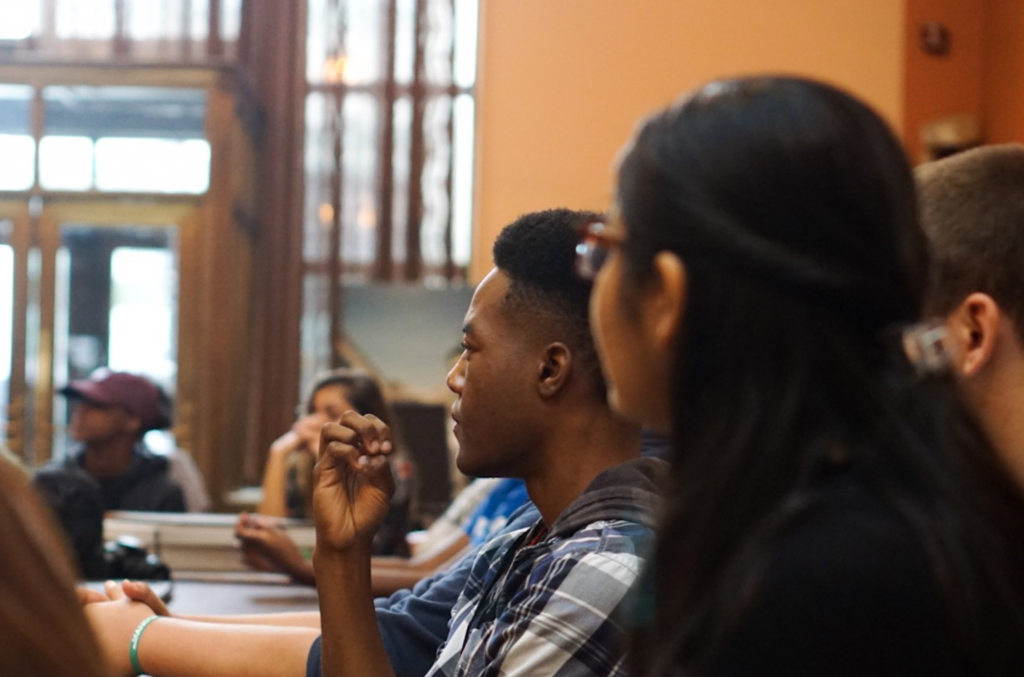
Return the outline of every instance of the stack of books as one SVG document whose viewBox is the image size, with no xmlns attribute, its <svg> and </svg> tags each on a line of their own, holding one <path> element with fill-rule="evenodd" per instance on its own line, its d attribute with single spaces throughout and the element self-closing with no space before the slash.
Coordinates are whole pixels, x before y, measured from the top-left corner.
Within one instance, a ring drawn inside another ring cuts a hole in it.
<svg viewBox="0 0 1024 677">
<path fill-rule="evenodd" d="M 177 576 L 182 572 L 232 572 L 249 570 L 242 559 L 239 543 L 234 534 L 237 514 L 164 513 L 115 511 L 107 513 L 104 523 L 104 537 L 107 541 L 127 539 L 161 558 Z M 302 551 L 311 552 L 315 542 L 315 531 L 312 521 L 280 518 L 279 523 Z"/>
</svg>

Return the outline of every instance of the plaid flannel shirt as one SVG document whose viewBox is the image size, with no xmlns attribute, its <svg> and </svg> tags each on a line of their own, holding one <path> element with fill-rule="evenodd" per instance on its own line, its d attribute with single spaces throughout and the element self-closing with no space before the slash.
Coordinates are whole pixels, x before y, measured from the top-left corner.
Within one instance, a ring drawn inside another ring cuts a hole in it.
<svg viewBox="0 0 1024 677">
<path fill-rule="evenodd" d="M 448 637 L 428 677 L 542 675 L 573 677 L 623 675 L 625 637 L 614 613 L 640 572 L 646 554 L 653 542 L 653 524 L 657 498 L 656 477 L 665 471 L 665 463 L 655 459 L 638 459 L 605 471 L 561 514 L 546 534 L 543 523 L 492 540 L 479 553 L 465 587 L 453 611 Z"/>
</svg>

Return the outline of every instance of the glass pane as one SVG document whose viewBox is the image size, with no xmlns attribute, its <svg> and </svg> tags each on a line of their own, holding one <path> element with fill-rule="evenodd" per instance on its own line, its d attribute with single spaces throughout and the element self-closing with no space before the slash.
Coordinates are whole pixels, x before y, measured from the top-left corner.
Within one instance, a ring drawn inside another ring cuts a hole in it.
<svg viewBox="0 0 1024 677">
<path fill-rule="evenodd" d="M 32 86 L 0 84 L 0 133 L 15 135 L 31 135 L 31 103 L 34 92 Z"/>
<path fill-rule="evenodd" d="M 308 0 L 308 24 L 306 48 L 307 58 L 307 78 L 309 82 L 316 83 L 345 81 L 350 84 L 366 84 L 382 78 L 384 73 L 382 58 L 386 27 L 385 17 L 387 5 L 383 0 L 366 0 L 345 2 L 341 8 L 334 0 Z"/>
<path fill-rule="evenodd" d="M 168 390 L 172 388 L 176 374 L 176 364 L 173 338 L 175 334 L 176 290 L 177 285 L 174 254 L 171 250 L 124 247 L 117 247 L 111 253 L 111 295 L 109 325 L 109 367 L 114 370 L 145 374 Z"/>
<path fill-rule="evenodd" d="M 38 247 L 33 247 L 29 250 L 26 262 L 27 266 L 27 304 L 25 320 L 25 359 L 24 368 L 26 392 L 22 435 L 23 449 L 27 458 L 31 458 L 32 451 L 35 447 L 35 418 L 37 414 L 36 399 L 28 395 L 39 386 L 40 364 L 39 358 L 40 346 L 40 281 L 42 269 L 42 257 Z"/>
<path fill-rule="evenodd" d="M 0 85 L 0 157 L 4 158 L 0 166 L 0 190 L 25 190 L 32 186 L 34 179 L 35 145 L 31 135 L 31 104 L 33 96 L 33 87 L 18 85 Z"/>
<path fill-rule="evenodd" d="M 61 248 L 58 258 L 55 315 L 54 373 L 56 382 L 84 378 L 101 366 L 145 374 L 173 393 L 176 370 L 176 321 L 178 289 L 177 256 L 177 229 L 173 226 L 99 226 L 77 223 L 65 223 L 60 226 Z"/>
<path fill-rule="evenodd" d="M 33 186 L 34 178 L 35 144 L 31 136 L 0 134 L 0 157 L 4 158 L 0 165 L 0 190 L 25 190 Z"/>
<path fill-rule="evenodd" d="M 54 339 L 53 349 L 56 356 L 62 356 L 68 354 L 69 313 L 59 309 L 67 309 L 69 305 L 71 261 L 67 247 L 60 247 L 56 253 L 55 262 L 55 275 L 54 304 L 55 310 L 53 335 Z M 69 419 L 67 398 L 55 392 L 52 401 L 52 416 L 53 426 L 51 438 L 51 455 L 58 459 L 64 458 L 69 450 L 66 423 Z M 65 359 L 59 358 L 54 361 L 52 379 L 55 388 L 59 388 L 70 381 L 68 363 Z"/>
<path fill-rule="evenodd" d="M 304 257 L 307 261 L 322 260 L 327 256 L 328 232 L 334 217 L 330 188 L 333 170 L 335 98 L 315 92 L 307 97 L 306 109 L 305 164 L 305 198 L 304 213 L 305 228 L 303 240 Z"/>
<path fill-rule="evenodd" d="M 221 0 L 221 36 L 224 41 L 229 44 L 234 43 L 238 38 L 240 34 L 242 17 L 242 0 Z"/>
<path fill-rule="evenodd" d="M 60 38 L 92 38 L 101 39 L 114 37 L 115 32 L 115 2 L 98 2 L 94 0 L 61 0 L 56 3 L 56 35 Z"/>
<path fill-rule="evenodd" d="M 376 244 L 377 206 L 377 185 L 379 105 L 373 97 L 365 95 L 351 95 L 346 98 L 344 106 L 344 173 L 342 189 L 342 222 L 344 226 L 342 245 L 342 259 L 349 262 L 368 264 L 373 261 Z"/>
<path fill-rule="evenodd" d="M 475 82 L 477 61 L 478 18 L 479 0 L 452 0 L 455 5 L 455 50 L 454 61 L 455 83 L 461 87 L 471 87 Z"/>
<path fill-rule="evenodd" d="M 306 73 L 307 81 L 314 83 L 325 82 L 324 70 L 327 59 L 333 57 L 337 48 L 337 43 L 335 27 L 336 12 L 332 8 L 328 8 L 326 0 L 309 0 L 307 4 Z"/>
<path fill-rule="evenodd" d="M 0 40 L 22 40 L 37 32 L 39 21 L 42 15 L 41 8 L 41 0 L 19 0 L 15 2 L 8 2 L 0 3 Z"/>
<path fill-rule="evenodd" d="M 435 1 L 425 3 L 425 9 L 427 13 L 428 36 L 425 53 L 426 77 L 429 82 L 439 84 L 447 84 L 451 82 L 452 64 L 451 60 L 453 21 L 450 1 Z"/>
<path fill-rule="evenodd" d="M 87 137 L 47 136 L 40 141 L 40 184 L 44 189 L 57 190 L 88 190 L 93 187 L 94 149 L 93 141 Z"/>
<path fill-rule="evenodd" d="M 188 13 L 183 10 L 182 3 L 165 0 L 158 2 L 151 0 L 128 0 L 125 4 L 126 24 L 127 34 L 134 40 L 152 40 L 162 38 L 172 38 L 187 34 L 187 29 L 183 30 L 183 22 Z"/>
<path fill-rule="evenodd" d="M 208 190 L 210 149 L 205 139 L 206 92 L 202 90 L 155 88 L 51 86 L 42 92 L 45 105 L 44 130 L 47 135 L 41 155 L 41 182 L 45 187 L 79 190 L 91 187 L 104 191 L 149 192 L 199 194 Z"/>
<path fill-rule="evenodd" d="M 113 87 L 51 86 L 44 89 L 43 98 L 45 103 L 44 130 L 45 135 L 82 136 L 94 139 L 113 136 L 182 139 L 205 139 L 206 91 L 191 89 L 138 87 Z"/>
<path fill-rule="evenodd" d="M 406 235 L 408 216 L 412 116 L 412 103 L 410 97 L 402 97 L 395 102 L 394 111 L 394 140 L 392 166 L 393 175 L 392 194 L 392 260 L 399 261 L 406 261 Z"/>
<path fill-rule="evenodd" d="M 209 32 L 209 0 L 182 0 L 189 6 L 188 9 L 190 21 L 187 34 L 196 40 L 205 40 Z M 152 0 L 139 0 L 145 2 Z"/>
<path fill-rule="evenodd" d="M 105 191 L 179 193 L 199 194 L 205 192 L 209 184 L 210 149 L 207 141 L 198 139 L 181 141 L 165 139 L 139 138 L 100 138 L 95 145 L 96 189 Z"/>
<path fill-rule="evenodd" d="M 469 263 L 472 243 L 473 175 L 475 104 L 472 95 L 460 95 L 455 99 L 453 129 L 453 141 L 454 149 L 452 183 L 452 234 L 453 260 L 457 266 L 465 266 Z"/>
<path fill-rule="evenodd" d="M 386 37 L 387 24 L 385 20 L 387 5 L 379 0 L 373 1 L 347 2 L 347 23 L 344 42 L 346 61 L 344 71 L 344 81 L 350 84 L 365 84 L 383 79 L 385 75 L 382 59 Z"/>
<path fill-rule="evenodd" d="M 395 55 L 395 79 L 400 84 L 407 84 L 412 81 L 414 73 L 415 42 L 416 38 L 415 29 L 415 0 L 397 0 Z"/>
<path fill-rule="evenodd" d="M 428 267 L 438 267 L 445 263 L 445 241 L 450 205 L 447 184 L 451 155 L 451 149 L 448 138 L 448 128 L 452 100 L 448 97 L 438 97 L 429 101 L 425 111 L 424 134 L 426 141 L 426 160 L 423 170 L 422 184 L 423 198 L 423 217 L 421 223 L 421 246 L 423 258 Z"/>
</svg>

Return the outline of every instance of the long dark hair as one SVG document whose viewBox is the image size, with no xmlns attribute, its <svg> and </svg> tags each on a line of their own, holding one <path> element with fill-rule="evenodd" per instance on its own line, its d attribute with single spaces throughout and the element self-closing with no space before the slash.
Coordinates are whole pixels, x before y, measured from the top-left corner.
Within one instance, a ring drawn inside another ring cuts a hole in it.
<svg viewBox="0 0 1024 677">
<path fill-rule="evenodd" d="M 918 319 L 927 277 L 926 244 L 917 223 L 913 179 L 899 143 L 877 115 L 857 100 L 830 86 L 794 78 L 756 78 L 713 83 L 644 122 L 620 165 L 618 201 L 626 228 L 624 296 L 644 282 L 657 251 L 675 251 L 687 265 L 687 299 L 675 352 L 672 392 L 673 478 L 653 568 L 657 597 L 655 617 L 634 653 L 643 674 L 700 674 L 756 596 L 771 545 L 808 506 L 817 480 L 838 466 L 851 467 L 907 522 L 925 549 L 952 626 L 972 655 L 996 674 L 1008 674 L 1024 636 L 1024 501 L 946 378 L 918 377 L 899 351 L 894 328 Z"/>
<path fill-rule="evenodd" d="M 325 388 L 336 386 L 343 386 L 347 399 L 359 414 L 376 416 L 389 426 L 394 426 L 394 418 L 388 404 L 376 379 L 365 371 L 353 368 L 339 368 L 320 374 L 315 380 L 306 403 L 306 413 L 313 413 L 315 395 Z"/>
</svg>

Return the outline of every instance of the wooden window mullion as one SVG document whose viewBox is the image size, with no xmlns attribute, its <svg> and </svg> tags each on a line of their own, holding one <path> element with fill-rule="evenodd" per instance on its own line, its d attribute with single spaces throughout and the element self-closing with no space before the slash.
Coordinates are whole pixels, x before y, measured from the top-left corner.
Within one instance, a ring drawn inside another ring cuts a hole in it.
<svg viewBox="0 0 1024 677">
<path fill-rule="evenodd" d="M 406 246 L 405 279 L 409 281 L 418 281 L 422 275 L 421 231 L 423 216 L 423 194 L 422 179 L 426 156 L 424 126 L 426 102 L 425 79 L 425 57 L 427 0 L 415 0 L 415 45 L 413 78 L 411 89 L 412 109 L 410 155 L 410 169 L 408 181 L 408 208 L 406 228 Z"/>
<path fill-rule="evenodd" d="M 381 281 L 389 281 L 393 279 L 393 196 L 394 174 L 393 160 L 394 148 L 394 113 L 397 96 L 396 69 L 396 48 L 397 0 L 387 0 L 387 22 L 385 46 L 385 81 L 381 111 L 382 124 L 379 156 L 378 179 L 378 208 L 376 225 L 377 243 L 374 271 L 374 279 Z"/>
</svg>

